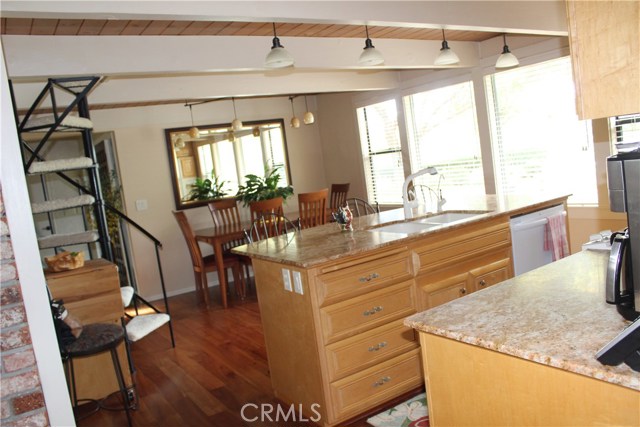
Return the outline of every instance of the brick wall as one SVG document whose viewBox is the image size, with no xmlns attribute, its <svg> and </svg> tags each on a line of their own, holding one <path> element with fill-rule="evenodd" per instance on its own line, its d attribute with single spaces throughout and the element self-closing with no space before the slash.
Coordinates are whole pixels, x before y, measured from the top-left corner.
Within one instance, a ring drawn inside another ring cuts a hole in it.
<svg viewBox="0 0 640 427">
<path fill-rule="evenodd" d="M 21 287 L 15 263 L 9 228 L 7 222 L 2 195 L 2 189 L 0 185 L 0 347 L 1 381 L 0 393 L 1 399 L 0 425 L 4 427 L 31 426 L 36 427 L 49 425 L 48 418 L 33 350 L 22 296 Z"/>
</svg>

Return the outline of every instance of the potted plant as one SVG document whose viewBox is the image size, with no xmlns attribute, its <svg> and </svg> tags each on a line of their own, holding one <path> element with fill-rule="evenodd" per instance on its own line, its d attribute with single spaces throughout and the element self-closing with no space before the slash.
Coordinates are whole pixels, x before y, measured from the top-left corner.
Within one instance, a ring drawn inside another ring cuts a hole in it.
<svg viewBox="0 0 640 427">
<path fill-rule="evenodd" d="M 206 178 L 196 178 L 195 182 L 190 185 L 191 190 L 185 198 L 188 201 L 214 199 L 223 197 L 228 194 L 222 189 L 226 181 L 220 181 L 218 176 L 215 175 L 215 170 L 212 170 L 211 175 L 212 179 Z"/>
<path fill-rule="evenodd" d="M 237 197 L 242 200 L 244 207 L 248 206 L 252 202 L 276 198 L 281 197 L 285 200 L 292 195 L 294 191 L 292 186 L 280 187 L 278 186 L 281 176 L 277 168 L 266 170 L 264 177 L 260 177 L 254 174 L 245 175 L 246 180 L 245 184 L 239 186 Z"/>
</svg>

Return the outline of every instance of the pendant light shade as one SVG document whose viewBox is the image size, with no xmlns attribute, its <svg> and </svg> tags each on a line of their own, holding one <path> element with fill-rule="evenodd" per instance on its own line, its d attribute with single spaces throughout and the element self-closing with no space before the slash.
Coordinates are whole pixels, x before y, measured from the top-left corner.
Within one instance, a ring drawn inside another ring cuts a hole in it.
<svg viewBox="0 0 640 427">
<path fill-rule="evenodd" d="M 292 96 L 290 97 L 289 97 L 291 104 L 292 112 L 293 116 L 290 122 L 291 127 L 295 128 L 299 128 L 300 126 L 300 119 L 296 117 L 294 107 L 293 101 L 294 97 Z"/>
<path fill-rule="evenodd" d="M 442 30 L 443 36 L 442 47 L 438 56 L 435 61 L 434 65 L 451 65 L 459 63 L 459 59 L 457 55 L 450 49 L 447 42 L 445 38 L 444 29 Z"/>
<path fill-rule="evenodd" d="M 498 68 L 508 68 L 518 66 L 519 62 L 516 56 L 511 53 L 508 46 L 506 42 L 506 34 L 503 34 L 503 50 L 501 54 L 498 58 L 495 67 Z"/>
<path fill-rule="evenodd" d="M 303 116 L 303 121 L 305 125 L 313 124 L 315 122 L 315 118 L 312 112 L 309 111 L 307 102 L 307 98 L 305 95 L 305 105 L 306 111 Z"/>
<path fill-rule="evenodd" d="M 273 43 L 270 51 L 267 55 L 265 61 L 265 67 L 270 68 L 282 68 L 289 67 L 294 65 L 294 60 L 290 53 L 285 50 L 276 34 L 276 30 L 275 23 L 273 23 L 273 30 L 274 34 Z"/>
<path fill-rule="evenodd" d="M 369 27 L 365 26 L 366 36 L 365 45 L 357 63 L 361 66 L 373 66 L 380 65 L 384 63 L 384 59 L 381 53 L 374 47 L 372 42 L 368 34 L 368 28 Z"/>
<path fill-rule="evenodd" d="M 192 138 L 199 138 L 199 130 L 196 126 L 195 128 L 192 111 L 192 105 L 189 105 L 190 113 L 191 118 L 192 126 L 189 130 L 189 136 Z"/>
<path fill-rule="evenodd" d="M 234 119 L 231 124 L 233 131 L 237 131 L 241 129 L 242 129 L 243 125 L 242 121 L 237 118 L 237 115 L 235 103 L 235 98 L 232 98 L 232 102 L 234 111 Z"/>
</svg>

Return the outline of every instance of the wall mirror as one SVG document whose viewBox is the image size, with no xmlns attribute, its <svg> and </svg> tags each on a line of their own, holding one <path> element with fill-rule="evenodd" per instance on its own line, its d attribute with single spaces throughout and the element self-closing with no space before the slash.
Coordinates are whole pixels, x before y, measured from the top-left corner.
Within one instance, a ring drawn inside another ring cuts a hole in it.
<svg viewBox="0 0 640 427">
<path fill-rule="evenodd" d="M 288 160 L 286 140 L 283 118 L 257 121 L 245 122 L 239 130 L 233 130 L 230 124 L 222 124 L 199 126 L 195 129 L 191 127 L 165 129 L 165 134 L 169 157 L 176 209 L 184 209 L 206 205 L 210 200 L 197 195 L 198 184 L 207 179 L 222 185 L 220 190 L 226 194 L 221 197 L 232 197 L 236 195 L 239 185 L 244 184 L 246 174 L 265 175 L 265 170 L 278 169 L 281 177 L 280 186 L 292 185 Z"/>
</svg>

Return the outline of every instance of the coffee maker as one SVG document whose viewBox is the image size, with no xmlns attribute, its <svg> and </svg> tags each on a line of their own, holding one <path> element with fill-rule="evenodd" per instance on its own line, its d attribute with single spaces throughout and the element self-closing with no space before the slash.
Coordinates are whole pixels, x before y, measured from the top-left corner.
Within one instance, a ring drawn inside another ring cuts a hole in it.
<svg viewBox="0 0 640 427">
<path fill-rule="evenodd" d="M 613 233 L 611 237 L 612 248 L 607 269 L 606 290 L 606 302 L 616 305 L 619 313 L 628 320 L 634 320 L 640 316 L 640 148 L 629 152 L 619 153 L 607 158 L 608 191 L 611 211 L 627 213 L 628 226 L 624 231 Z"/>
</svg>

